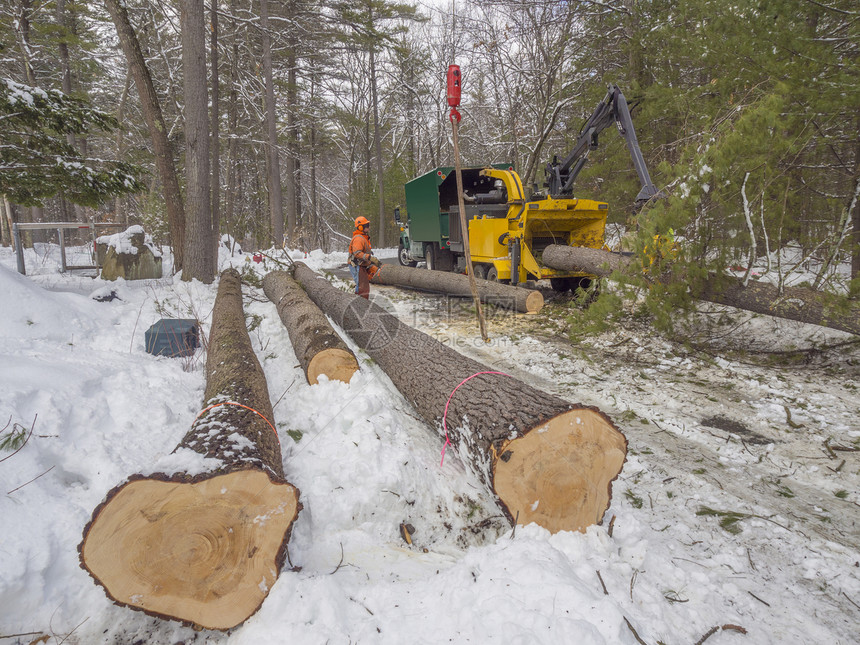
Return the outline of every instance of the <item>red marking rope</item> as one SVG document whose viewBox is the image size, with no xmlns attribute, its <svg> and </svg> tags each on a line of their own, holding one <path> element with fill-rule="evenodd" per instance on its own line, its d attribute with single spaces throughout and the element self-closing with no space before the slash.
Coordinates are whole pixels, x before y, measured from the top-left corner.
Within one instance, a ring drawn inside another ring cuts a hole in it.
<svg viewBox="0 0 860 645">
<path fill-rule="evenodd" d="M 235 402 L 228 401 L 211 405 L 201 411 L 197 416 L 194 421 L 195 422 L 206 412 L 214 408 L 225 405 L 233 405 L 252 411 L 263 419 L 270 427 L 274 433 L 280 447 L 280 440 L 277 431 L 269 420 L 260 412 L 248 406 Z"/>
<path fill-rule="evenodd" d="M 496 371 L 484 371 L 473 374 L 459 383 L 450 394 L 446 403 L 443 418 L 443 427 L 445 431 L 446 442 L 443 446 L 440 467 L 444 464 L 444 458 L 446 449 L 450 442 L 447 426 L 447 415 L 449 406 L 452 399 L 457 390 L 468 381 L 477 376 L 486 374 L 491 375 L 501 375 L 514 378 L 505 373 Z"/>
</svg>

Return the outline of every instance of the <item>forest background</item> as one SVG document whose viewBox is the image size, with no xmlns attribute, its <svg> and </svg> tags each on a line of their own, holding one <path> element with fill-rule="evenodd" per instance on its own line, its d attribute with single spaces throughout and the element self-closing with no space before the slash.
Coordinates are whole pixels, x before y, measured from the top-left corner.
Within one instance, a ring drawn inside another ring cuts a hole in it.
<svg viewBox="0 0 860 645">
<path fill-rule="evenodd" d="M 675 264 L 687 283 L 715 268 L 750 268 L 757 258 L 774 258 L 772 279 L 782 285 L 794 270 L 814 274 L 812 287 L 857 295 L 860 270 L 860 87 L 858 65 L 860 11 L 851 0 L 607 0 L 603 1 L 493 0 L 400 4 L 386 0 L 211 0 L 11 0 L 0 7 L 0 190 L 3 194 L 2 242 L 9 245 L 12 221 L 108 221 L 142 225 L 162 243 L 170 244 L 184 279 L 214 280 L 217 242 L 224 233 L 252 248 L 279 246 L 284 238 L 292 248 L 333 250 L 346 245 L 355 216 L 370 218 L 375 248 L 397 245 L 394 206 L 404 205 L 403 182 L 453 160 L 444 83 L 446 67 L 455 61 L 464 71 L 460 148 L 466 165 L 513 162 L 526 186 L 542 187 L 546 162 L 566 155 L 609 83 L 619 84 L 632 106 L 639 142 L 656 185 L 666 198 L 634 215 L 632 204 L 640 186 L 622 139 L 607 130 L 577 184 L 575 195 L 610 202 L 610 224 L 638 233 L 631 246 L 641 252 L 658 233 L 679 241 Z M 95 191 L 76 190 L 73 175 L 85 167 L 107 178 Z M 22 121 L 20 96 L 27 96 L 37 115 Z M 791 264 L 780 262 L 788 248 L 795 250 Z"/>
</svg>

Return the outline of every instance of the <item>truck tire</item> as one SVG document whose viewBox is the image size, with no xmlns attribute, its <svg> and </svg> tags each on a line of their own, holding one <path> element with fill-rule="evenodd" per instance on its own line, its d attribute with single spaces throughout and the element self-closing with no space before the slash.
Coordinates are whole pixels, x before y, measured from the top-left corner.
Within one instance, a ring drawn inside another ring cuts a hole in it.
<svg viewBox="0 0 860 645">
<path fill-rule="evenodd" d="M 591 287 L 592 283 L 592 279 L 583 277 L 578 278 L 569 278 L 569 287 L 571 291 L 575 293 L 578 288 L 585 290 L 587 290 Z"/>
<path fill-rule="evenodd" d="M 493 282 L 498 282 L 502 284 L 509 284 L 511 280 L 505 279 L 498 279 L 498 269 L 494 266 L 490 266 L 487 271 L 486 280 Z"/>
<path fill-rule="evenodd" d="M 566 278 L 550 278 L 551 287 L 555 291 L 559 293 L 564 293 L 570 290 L 572 285 L 570 279 Z"/>
<path fill-rule="evenodd" d="M 486 279 L 487 275 L 487 266 L 483 264 L 474 264 L 473 267 L 473 271 L 476 279 Z"/>
<path fill-rule="evenodd" d="M 425 254 L 426 268 L 429 270 L 436 270 L 436 257 L 437 251 L 434 243 L 426 243 L 425 246 Z"/>
<path fill-rule="evenodd" d="M 406 250 L 401 241 L 398 250 L 398 260 L 400 265 L 404 266 L 413 267 L 417 266 L 417 261 L 411 260 L 407 250 Z"/>
</svg>

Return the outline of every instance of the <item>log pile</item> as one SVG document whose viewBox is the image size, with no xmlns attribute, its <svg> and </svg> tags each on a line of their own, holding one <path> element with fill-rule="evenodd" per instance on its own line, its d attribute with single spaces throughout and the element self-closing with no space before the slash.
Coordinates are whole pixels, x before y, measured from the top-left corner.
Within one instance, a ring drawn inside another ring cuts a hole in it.
<svg viewBox="0 0 860 645">
<path fill-rule="evenodd" d="M 226 630 L 241 623 L 258 610 L 282 569 L 293 523 L 300 509 L 299 491 L 285 480 L 279 441 L 271 422 L 273 414 L 265 378 L 250 342 L 245 324 L 239 273 L 229 268 L 221 277 L 213 315 L 206 366 L 206 384 L 204 409 L 167 461 L 177 465 L 171 472 L 136 474 L 110 491 L 94 512 L 79 548 L 81 565 L 117 604 L 204 628 Z"/>
<path fill-rule="evenodd" d="M 433 271 L 396 265 L 383 265 L 372 279 L 372 283 L 401 287 L 461 297 L 473 297 L 468 276 L 449 272 Z M 490 304 L 524 313 L 538 313 L 544 305 L 543 295 L 537 291 L 486 280 L 477 279 L 476 283 L 481 303 Z"/>
<path fill-rule="evenodd" d="M 338 380 L 348 383 L 353 375 L 359 368 L 356 358 L 343 341 L 332 328 L 325 316 L 287 272 L 283 271 L 273 271 L 266 275 L 263 281 L 265 295 L 276 305 L 279 316 L 287 330 L 296 355 L 304 371 L 309 384 L 316 384 L 320 375 L 324 374 L 331 380 Z"/>
<path fill-rule="evenodd" d="M 860 335 L 860 303 L 827 293 L 799 287 L 786 287 L 780 292 L 776 285 L 758 281 L 749 281 L 745 287 L 742 280 L 732 276 L 712 274 L 697 291 L 692 294 L 697 299 L 738 308 L 753 312 L 826 327 Z M 583 271 L 605 277 L 616 271 L 624 271 L 630 264 L 631 258 L 603 250 L 550 244 L 545 250 L 542 259 L 546 265 L 556 269 L 568 271 Z"/>
<path fill-rule="evenodd" d="M 611 500 L 611 484 L 620 472 L 626 458 L 627 440 L 607 416 L 596 408 L 573 404 L 536 389 L 515 378 L 494 371 L 402 323 L 374 303 L 339 290 L 303 264 L 297 262 L 294 277 L 313 301 L 380 366 L 428 424 L 440 432 L 445 417 L 448 437 L 461 458 L 494 493 L 507 519 L 523 524 L 535 522 L 549 530 L 583 530 L 588 526 L 600 522 Z"/>
</svg>

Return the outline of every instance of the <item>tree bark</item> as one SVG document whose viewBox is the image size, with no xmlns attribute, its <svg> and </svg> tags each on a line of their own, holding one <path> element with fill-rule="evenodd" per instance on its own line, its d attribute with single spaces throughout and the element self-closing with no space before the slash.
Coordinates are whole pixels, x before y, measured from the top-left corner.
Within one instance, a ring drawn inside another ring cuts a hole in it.
<svg viewBox="0 0 860 645">
<path fill-rule="evenodd" d="M 216 271 L 211 210 L 209 124 L 207 85 L 206 81 L 205 24 L 203 3 L 198 0 L 182 0 L 180 4 L 183 74 L 185 101 L 184 107 L 186 154 L 186 240 L 182 278 L 185 282 L 196 279 L 208 284 L 214 280 Z"/>
<path fill-rule="evenodd" d="M 263 58 L 263 66 L 266 101 L 266 113 L 265 118 L 267 137 L 267 183 L 269 195 L 269 206 L 272 236 L 275 246 L 280 247 L 284 241 L 283 199 L 282 195 L 275 109 L 275 97 L 273 79 L 271 41 L 269 33 L 268 10 L 268 0 L 261 0 L 261 22 Z"/>
<path fill-rule="evenodd" d="M 236 34 L 238 29 L 236 18 L 236 0 L 230 0 L 230 13 L 231 17 L 230 32 L 230 46 L 232 54 L 230 64 L 230 75 L 228 105 L 228 123 L 227 180 L 225 200 L 225 226 L 230 235 L 235 239 L 238 233 L 235 224 L 236 199 L 237 193 L 238 121 L 238 93 L 237 89 L 239 85 L 239 48 Z M 233 250 L 231 245 L 231 255 Z"/>
<path fill-rule="evenodd" d="M 699 299 L 763 314 L 826 327 L 860 335 L 860 303 L 832 294 L 799 287 L 786 287 L 781 294 L 777 287 L 768 283 L 750 281 L 745 288 L 740 280 L 732 276 L 712 274 L 692 295 Z M 626 269 L 630 262 L 630 258 L 604 250 L 556 245 L 549 245 L 543 253 L 543 263 L 552 268 L 568 271 L 584 271 L 603 277 L 610 275 L 613 271 Z"/>
<path fill-rule="evenodd" d="M 310 298 L 368 353 L 428 424 L 444 435 L 442 420 L 446 417 L 447 435 L 462 459 L 495 495 L 507 519 L 523 524 L 535 522 L 553 532 L 561 530 L 584 530 L 587 526 L 600 522 L 611 500 L 611 482 L 618 476 L 626 457 L 627 440 L 607 416 L 595 408 L 571 403 L 536 389 L 512 377 L 494 371 L 404 324 L 372 302 L 337 289 L 302 263 L 296 263 L 295 276 Z"/>
<path fill-rule="evenodd" d="M 6 200 L 4 199 L 5 195 L 0 195 L 0 245 L 4 246 L 12 246 L 14 251 L 14 243 L 12 234 L 11 219 L 8 215 L 6 209 Z"/>
<path fill-rule="evenodd" d="M 615 271 L 623 271 L 630 264 L 630 257 L 615 253 L 602 250 L 583 247 L 573 247 L 562 245 L 548 245 L 543 252 L 542 263 L 549 267 L 565 271 L 584 271 L 600 277 L 607 277 Z"/>
<path fill-rule="evenodd" d="M 132 80 L 131 69 L 126 72 L 125 82 L 120 97 L 116 115 L 118 126 L 115 133 L 116 151 L 117 159 L 124 160 L 126 148 L 124 138 L 124 132 L 126 128 L 125 119 L 126 108 L 128 101 L 130 87 Z M 116 196 L 114 203 L 114 214 L 118 221 L 120 217 L 127 227 L 129 225 L 129 216 L 128 209 L 123 208 L 125 198 L 121 196 Z"/>
<path fill-rule="evenodd" d="M 212 226 L 212 240 L 214 259 L 216 266 L 218 261 L 218 249 L 220 245 L 221 217 L 220 213 L 221 185 L 220 116 L 220 79 L 218 43 L 219 36 L 218 5 L 218 0 L 212 0 L 210 12 L 211 102 L 210 128 L 211 152 L 211 209 L 210 214 Z"/>
<path fill-rule="evenodd" d="M 243 313 L 240 275 L 232 268 L 222 274 L 214 309 L 208 349 L 204 410 L 166 462 L 173 470 L 134 475 L 109 492 L 104 502 L 96 508 L 79 547 L 81 564 L 117 604 L 204 628 L 225 630 L 240 624 L 259 609 L 283 565 L 293 523 L 301 507 L 298 490 L 284 479 L 279 439 L 270 424 L 273 414 L 265 378 L 250 342 Z"/>
<path fill-rule="evenodd" d="M 13 226 L 16 221 L 17 223 L 17 216 L 14 210 L 14 207 L 5 194 L 3 194 L 2 197 L 4 208 L 4 214 L 8 229 L 12 250 L 17 252 L 16 244 L 13 233 Z"/>
<path fill-rule="evenodd" d="M 297 143 L 297 114 L 299 109 L 298 100 L 297 67 L 298 32 L 299 28 L 296 22 L 298 11 L 297 3 L 291 2 L 289 6 L 289 14 L 295 17 L 288 28 L 288 38 L 286 58 L 287 74 L 286 103 L 287 138 L 286 145 L 286 155 L 284 160 L 286 180 L 285 191 L 286 213 L 286 234 L 291 245 L 296 246 L 297 228 L 299 224 L 299 208 L 300 202 L 297 169 L 298 156 Z"/>
<path fill-rule="evenodd" d="M 449 272 L 433 271 L 417 268 L 386 264 L 381 266 L 370 282 L 377 284 L 409 288 L 460 297 L 472 297 L 468 276 Z M 538 313 L 545 303 L 541 292 L 485 280 L 476 279 L 478 294 L 482 303 L 494 305 L 524 313 Z"/>
<path fill-rule="evenodd" d="M 161 182 L 170 231 L 174 258 L 174 272 L 183 269 L 183 257 L 185 245 L 185 216 L 183 199 L 175 168 L 172 147 L 168 138 L 162 112 L 154 86 L 140 48 L 139 42 L 132 26 L 125 6 L 118 0 L 105 0 L 105 5 L 115 25 L 120 43 L 134 79 L 146 123 L 152 141 L 158 175 Z"/>
<path fill-rule="evenodd" d="M 379 225 L 376 242 L 379 248 L 385 247 L 385 235 L 386 221 L 384 203 L 384 176 L 379 115 L 377 80 L 376 78 L 375 43 L 371 42 L 369 48 L 370 77 L 374 126 L 373 139 L 376 162 Z M 367 4 L 370 8 L 370 24 L 373 24 L 372 4 Z"/>
<path fill-rule="evenodd" d="M 318 383 L 319 376 L 325 373 L 329 380 L 338 380 L 348 383 L 359 367 L 356 357 L 333 329 L 325 316 L 289 274 L 284 271 L 274 271 L 266 275 L 263 281 L 263 287 L 266 295 L 276 306 L 280 318 L 287 330 L 296 355 L 311 385 Z"/>
</svg>

